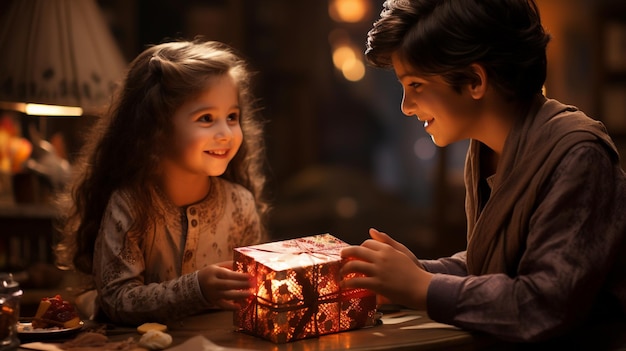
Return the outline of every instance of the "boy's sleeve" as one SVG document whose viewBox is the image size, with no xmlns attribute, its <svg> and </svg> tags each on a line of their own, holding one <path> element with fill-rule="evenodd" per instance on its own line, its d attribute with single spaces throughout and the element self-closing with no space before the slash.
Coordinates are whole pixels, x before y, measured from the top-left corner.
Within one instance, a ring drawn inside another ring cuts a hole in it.
<svg viewBox="0 0 626 351">
<path fill-rule="evenodd" d="M 571 149 L 557 168 L 545 190 L 530 221 L 525 250 L 521 258 L 516 276 L 510 277 L 505 274 L 460 277 L 437 274 L 432 279 L 427 298 L 427 311 L 430 317 L 439 322 L 451 324 L 467 329 L 489 333 L 505 340 L 519 342 L 539 341 L 557 336 L 584 320 L 592 308 L 622 245 L 622 237 L 609 229 L 617 214 L 612 200 L 617 186 L 612 163 L 604 149 L 595 143 L 585 143 Z"/>
<path fill-rule="evenodd" d="M 467 276 L 466 253 L 467 252 L 463 251 L 458 253 L 457 253 L 450 257 L 441 258 L 436 260 L 420 260 L 420 262 L 428 272 L 433 273 L 439 273 L 452 275 L 459 276 Z"/>
</svg>

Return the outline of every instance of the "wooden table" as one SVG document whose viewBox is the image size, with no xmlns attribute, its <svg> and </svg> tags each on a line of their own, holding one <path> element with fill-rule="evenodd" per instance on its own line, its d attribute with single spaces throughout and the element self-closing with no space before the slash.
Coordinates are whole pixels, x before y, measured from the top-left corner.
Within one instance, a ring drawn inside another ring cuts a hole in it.
<svg viewBox="0 0 626 351">
<path fill-rule="evenodd" d="M 194 336 L 201 335 L 215 344 L 225 347 L 265 351 L 274 351 L 353 350 L 476 350 L 483 349 L 496 344 L 495 340 L 484 335 L 470 333 L 459 329 L 445 328 L 407 329 L 406 327 L 433 323 L 423 312 L 415 311 L 403 311 L 403 313 L 417 315 L 417 319 L 397 324 L 383 324 L 372 327 L 321 336 L 316 338 L 305 339 L 283 344 L 276 344 L 266 340 L 234 330 L 232 319 L 232 312 L 220 311 L 191 317 L 170 326 L 168 332 L 173 338 L 173 343 L 170 347 L 180 345 Z M 114 327 L 106 331 L 111 341 L 122 341 L 132 337 L 138 340 L 139 335 L 134 328 L 126 328 Z M 22 347 L 18 350 L 27 350 Z"/>
</svg>

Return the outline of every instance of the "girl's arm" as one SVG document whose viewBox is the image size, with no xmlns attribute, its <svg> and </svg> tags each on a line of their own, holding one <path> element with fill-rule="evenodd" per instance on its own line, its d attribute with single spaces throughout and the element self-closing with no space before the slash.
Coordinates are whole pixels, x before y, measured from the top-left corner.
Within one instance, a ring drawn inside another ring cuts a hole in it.
<svg viewBox="0 0 626 351">
<path fill-rule="evenodd" d="M 145 263 L 143 250 L 138 240 L 129 239 L 128 231 L 132 223 L 132 216 L 127 203 L 119 193 L 114 194 L 104 215 L 100 232 L 96 241 L 94 256 L 94 278 L 98 292 L 98 305 L 112 321 L 127 324 L 140 324 L 146 322 L 164 322 L 184 317 L 208 308 L 209 304 L 203 297 L 196 272 L 171 280 L 159 283 L 144 284 Z"/>
</svg>

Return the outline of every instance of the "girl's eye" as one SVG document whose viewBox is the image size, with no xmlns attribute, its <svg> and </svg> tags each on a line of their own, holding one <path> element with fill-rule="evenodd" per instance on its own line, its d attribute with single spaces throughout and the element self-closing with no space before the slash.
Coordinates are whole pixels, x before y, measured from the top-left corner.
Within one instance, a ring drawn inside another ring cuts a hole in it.
<svg viewBox="0 0 626 351">
<path fill-rule="evenodd" d="M 411 82 L 413 83 L 409 83 L 408 86 L 414 89 L 415 89 L 421 86 L 421 83 L 415 82 Z"/>
<path fill-rule="evenodd" d="M 213 119 L 212 115 L 208 114 L 207 114 L 200 116 L 198 119 L 198 121 L 203 122 L 212 122 L 213 120 Z"/>
<path fill-rule="evenodd" d="M 239 121 L 239 114 L 237 113 L 230 113 L 228 116 L 228 120 L 231 121 L 235 121 L 235 122 Z"/>
</svg>

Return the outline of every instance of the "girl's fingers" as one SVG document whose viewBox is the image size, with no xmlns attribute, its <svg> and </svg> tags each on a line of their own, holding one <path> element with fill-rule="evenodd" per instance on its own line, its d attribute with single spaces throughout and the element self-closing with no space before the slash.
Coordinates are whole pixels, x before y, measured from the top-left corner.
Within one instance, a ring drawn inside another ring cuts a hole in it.
<svg viewBox="0 0 626 351">
<path fill-rule="evenodd" d="M 221 299 L 219 299 L 213 302 L 220 308 L 226 310 L 236 310 L 240 308 L 240 306 L 234 302 L 232 301 Z"/>
<path fill-rule="evenodd" d="M 223 280 L 214 285 L 216 289 L 216 290 L 227 291 L 232 290 L 243 291 L 241 290 L 250 291 L 251 287 L 253 286 L 246 281 L 232 280 Z"/>
<path fill-rule="evenodd" d="M 249 290 L 226 290 L 221 293 L 223 299 L 230 300 L 243 300 L 248 298 L 253 295 L 251 291 Z"/>
<path fill-rule="evenodd" d="M 214 264 L 217 266 L 231 270 L 232 270 L 233 265 L 233 261 L 231 260 L 229 261 L 224 261 Z"/>
<path fill-rule="evenodd" d="M 249 274 L 240 272 L 236 272 L 231 270 L 227 268 L 221 267 L 216 273 L 216 277 L 220 279 L 227 280 L 233 280 L 248 281 L 252 279 L 252 278 Z"/>
</svg>

